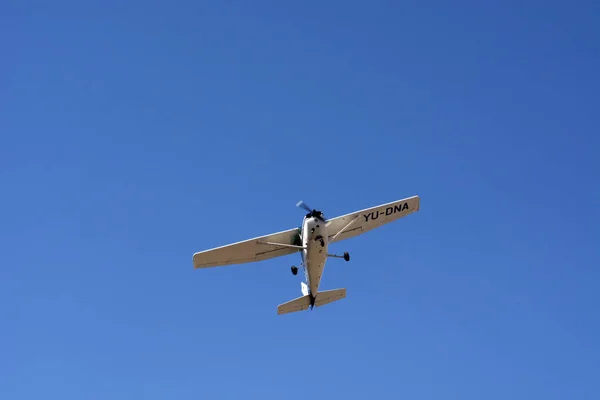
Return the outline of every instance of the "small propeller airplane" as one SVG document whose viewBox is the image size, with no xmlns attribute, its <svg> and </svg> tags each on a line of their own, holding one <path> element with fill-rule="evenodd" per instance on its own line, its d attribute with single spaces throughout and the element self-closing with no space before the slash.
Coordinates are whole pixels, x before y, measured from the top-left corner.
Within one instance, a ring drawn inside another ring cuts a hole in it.
<svg viewBox="0 0 600 400">
<path fill-rule="evenodd" d="M 330 219 L 326 219 L 322 211 L 312 209 L 301 201 L 296 204 L 307 211 L 301 227 L 266 235 L 195 253 L 193 257 L 194 268 L 203 268 L 255 262 L 300 252 L 306 283 L 301 281 L 301 291 L 303 296 L 279 305 L 278 310 L 279 315 L 310 309 L 334 302 L 346 297 L 346 288 L 318 291 L 327 258 L 342 258 L 346 261 L 351 260 L 348 251 L 340 255 L 328 253 L 328 247 L 331 243 L 354 237 L 410 214 L 419 210 L 420 200 L 418 195 L 400 200 L 357 211 Z M 291 266 L 292 275 L 297 275 L 298 267 Z"/>
</svg>

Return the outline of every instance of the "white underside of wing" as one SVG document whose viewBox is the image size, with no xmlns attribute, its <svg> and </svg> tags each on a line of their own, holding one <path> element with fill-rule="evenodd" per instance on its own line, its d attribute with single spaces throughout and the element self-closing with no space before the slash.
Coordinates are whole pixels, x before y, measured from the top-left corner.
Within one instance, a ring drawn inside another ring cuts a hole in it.
<svg viewBox="0 0 600 400">
<path fill-rule="evenodd" d="M 357 211 L 341 216 L 327 220 L 327 228 L 330 240 L 335 237 L 335 242 L 356 236 L 381 226 L 418 211 L 420 206 L 420 199 L 418 195 L 411 197 L 380 205 Z"/>
<path fill-rule="evenodd" d="M 294 244 L 296 237 L 299 233 L 299 229 L 289 229 L 289 230 L 262 236 L 196 253 L 193 256 L 193 262 L 194 268 L 203 268 L 245 263 L 260 261 L 276 257 L 292 254 L 300 250 L 292 247 L 277 246 L 275 243 L 290 245 Z"/>
<path fill-rule="evenodd" d="M 292 245 L 299 245 L 299 230 L 295 228 L 284 231 L 262 236 L 196 253 L 192 256 L 194 268 L 204 268 L 254 262 L 296 253 L 300 250 Z M 329 240 L 335 237 L 335 241 L 351 238 L 418 211 L 420 206 L 420 199 L 417 195 L 407 198 L 365 209 L 327 220 L 327 227 Z"/>
</svg>

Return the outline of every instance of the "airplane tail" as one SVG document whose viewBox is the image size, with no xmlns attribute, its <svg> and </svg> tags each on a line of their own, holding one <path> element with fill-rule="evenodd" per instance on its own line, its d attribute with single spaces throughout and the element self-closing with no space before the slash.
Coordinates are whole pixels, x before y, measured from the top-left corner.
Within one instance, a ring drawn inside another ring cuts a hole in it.
<svg viewBox="0 0 600 400">
<path fill-rule="evenodd" d="M 307 296 L 309 294 L 309 290 L 308 286 L 305 282 L 301 282 L 301 291 L 304 296 Z"/>
<path fill-rule="evenodd" d="M 282 304 L 278 306 L 278 315 L 307 310 L 311 304 L 311 295 L 305 295 L 303 296 Z M 314 304 L 317 308 L 318 307 L 337 301 L 346 297 L 346 288 L 338 289 L 322 291 L 318 292 Z"/>
</svg>

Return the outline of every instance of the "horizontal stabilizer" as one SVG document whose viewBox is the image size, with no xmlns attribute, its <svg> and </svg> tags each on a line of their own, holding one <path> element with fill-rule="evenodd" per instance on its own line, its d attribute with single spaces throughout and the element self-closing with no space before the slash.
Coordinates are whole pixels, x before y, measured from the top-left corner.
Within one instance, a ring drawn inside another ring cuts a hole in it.
<svg viewBox="0 0 600 400">
<path fill-rule="evenodd" d="M 336 289 L 332 290 L 320 291 L 317 295 L 315 302 L 315 306 L 318 307 L 337 301 L 346 297 L 346 289 L 344 288 L 342 289 Z"/>
<path fill-rule="evenodd" d="M 310 295 L 306 295 L 284 303 L 278 306 L 278 313 L 279 315 L 301 311 L 306 310 L 310 307 Z M 346 297 L 346 288 L 341 289 L 337 289 L 318 292 L 315 301 L 315 306 L 318 307 L 337 301 Z"/>
<path fill-rule="evenodd" d="M 278 314 L 280 315 L 300 311 L 307 310 L 310 306 L 310 296 L 306 295 L 287 302 L 278 306 Z"/>
</svg>

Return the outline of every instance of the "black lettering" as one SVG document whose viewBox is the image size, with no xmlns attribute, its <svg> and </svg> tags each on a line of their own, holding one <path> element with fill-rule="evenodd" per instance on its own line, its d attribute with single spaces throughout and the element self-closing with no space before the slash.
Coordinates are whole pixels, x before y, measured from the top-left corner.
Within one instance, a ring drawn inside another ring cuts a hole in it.
<svg viewBox="0 0 600 400">
<path fill-rule="evenodd" d="M 397 212 L 401 212 L 405 210 L 409 209 L 409 208 L 407 203 L 402 203 L 404 204 L 394 206 L 394 213 Z"/>
<path fill-rule="evenodd" d="M 380 211 L 378 210 L 374 212 L 371 212 L 367 214 L 363 214 L 364 219 L 365 217 L 365 222 L 368 222 L 370 218 L 370 220 L 374 220 L 378 218 L 381 213 L 381 215 L 385 214 L 387 216 L 391 215 L 397 212 L 401 212 L 409 209 L 408 203 L 404 203 L 402 204 L 396 205 L 392 207 L 391 206 L 386 208 L 385 211 Z"/>
</svg>

